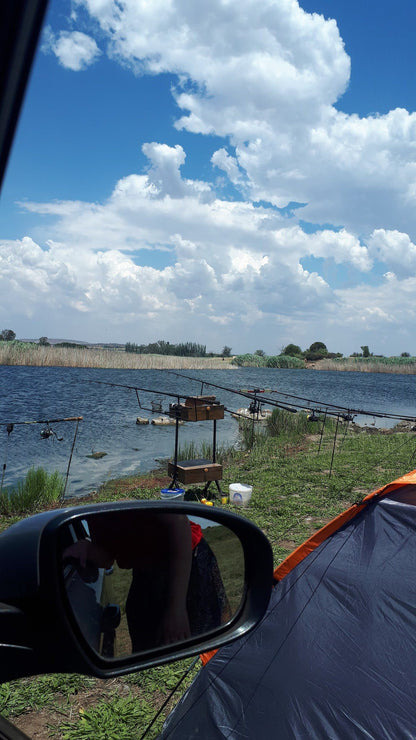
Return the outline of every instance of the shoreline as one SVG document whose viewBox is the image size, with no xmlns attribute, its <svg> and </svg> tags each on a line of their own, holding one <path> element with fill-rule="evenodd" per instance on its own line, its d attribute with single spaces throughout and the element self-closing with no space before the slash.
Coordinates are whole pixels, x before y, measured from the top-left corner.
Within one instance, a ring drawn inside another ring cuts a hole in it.
<svg viewBox="0 0 416 740">
<path fill-rule="evenodd" d="M 233 360 L 239 356 L 221 357 L 186 357 L 166 355 L 138 354 L 108 349 L 45 347 L 37 345 L 26 345 L 2 342 L 0 346 L 0 366 L 56 367 L 137 370 L 218 370 L 255 369 L 262 370 L 264 366 L 253 364 L 233 364 Z M 392 374 L 416 375 L 416 358 L 376 358 L 367 358 L 324 359 L 312 362 L 306 362 L 302 368 L 274 368 L 279 370 L 296 369 L 337 372 L 383 373 Z"/>
</svg>

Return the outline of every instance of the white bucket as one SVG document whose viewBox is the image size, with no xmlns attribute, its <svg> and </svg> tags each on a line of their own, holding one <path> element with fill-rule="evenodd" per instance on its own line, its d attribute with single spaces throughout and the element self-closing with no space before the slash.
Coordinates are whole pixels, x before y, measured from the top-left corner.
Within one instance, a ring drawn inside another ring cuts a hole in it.
<svg viewBox="0 0 416 740">
<path fill-rule="evenodd" d="M 234 483 L 229 485 L 229 493 L 230 503 L 236 505 L 245 507 L 249 505 L 252 493 L 252 486 L 238 483 Z"/>
<path fill-rule="evenodd" d="M 183 501 L 184 499 L 185 489 L 173 489 L 165 488 L 161 490 L 161 499 L 168 501 Z"/>
</svg>

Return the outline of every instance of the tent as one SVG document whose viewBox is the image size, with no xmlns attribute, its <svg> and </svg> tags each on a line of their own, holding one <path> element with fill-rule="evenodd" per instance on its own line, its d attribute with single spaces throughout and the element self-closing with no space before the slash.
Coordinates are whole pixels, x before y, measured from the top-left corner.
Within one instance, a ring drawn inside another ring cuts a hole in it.
<svg viewBox="0 0 416 740">
<path fill-rule="evenodd" d="M 416 470 L 371 494 L 336 518 L 293 552 L 274 572 L 278 582 L 273 591 L 267 614 L 253 632 L 219 651 L 207 663 L 167 720 L 161 738 L 165 739 L 268 738 L 306 740 L 341 739 L 391 740 L 416 738 Z"/>
</svg>

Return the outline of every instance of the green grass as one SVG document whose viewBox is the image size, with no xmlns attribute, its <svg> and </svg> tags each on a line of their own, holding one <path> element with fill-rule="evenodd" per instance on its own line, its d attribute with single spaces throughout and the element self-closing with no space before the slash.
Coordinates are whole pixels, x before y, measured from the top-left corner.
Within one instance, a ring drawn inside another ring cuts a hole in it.
<svg viewBox="0 0 416 740">
<path fill-rule="evenodd" d="M 200 443 L 196 443 L 191 441 L 180 445 L 179 444 L 178 453 L 178 460 L 188 460 L 202 458 L 212 460 L 212 443 L 204 441 Z M 216 461 L 220 464 L 234 454 L 234 448 L 229 445 L 219 444 L 216 449 Z"/>
<path fill-rule="evenodd" d="M 125 696 L 111 695 L 100 701 L 93 708 L 79 710 L 79 719 L 75 722 L 64 722 L 55 730 L 54 735 L 65 740 L 113 740 L 130 740 L 137 736 L 137 728 L 147 724 L 153 716 L 153 712 L 145 700 L 132 695 Z"/>
<path fill-rule="evenodd" d="M 15 717 L 32 710 L 39 710 L 46 707 L 53 708 L 57 705 L 58 700 L 65 700 L 85 689 L 94 685 L 95 679 L 75 674 L 55 674 L 30 678 L 20 679 L 0 685 L 0 713 L 7 717 Z"/>
<path fill-rule="evenodd" d="M 356 431 L 352 425 L 340 424 L 335 440 L 335 425 L 326 421 L 321 440 L 322 423 L 305 422 L 301 414 L 285 416 L 284 412 L 276 412 L 271 423 L 272 436 L 257 428 L 252 449 L 242 449 L 224 458 L 224 478 L 220 486 L 227 491 L 230 483 L 240 482 L 252 485 L 253 491 L 249 508 L 241 509 L 229 504 L 224 507 L 252 520 L 266 533 L 273 547 L 275 565 L 279 564 L 293 549 L 328 521 L 368 493 L 416 467 L 416 436 L 411 433 Z M 140 737 L 160 706 L 192 663 L 193 658 L 112 680 L 104 684 L 96 680 L 94 685 L 103 689 L 93 702 L 88 700 L 87 687 L 72 691 L 63 689 L 62 678 L 44 677 L 15 682 L 1 687 L 0 706 L 12 718 L 24 711 L 59 705 L 64 714 L 63 722 L 45 730 L 46 735 L 61 740 L 103 739 Z M 108 482 L 95 500 L 122 498 L 160 498 L 161 478 L 156 476 Z M 148 735 L 149 740 L 157 737 L 168 710 L 166 708 Z M 171 710 L 192 677 L 188 677 L 169 705 Z M 201 450 L 195 449 L 195 456 L 201 456 Z M 76 687 L 79 677 L 74 679 Z"/>
<path fill-rule="evenodd" d="M 64 740 L 126 740 L 141 736 L 146 728 L 153 722 L 158 708 L 169 699 L 170 694 L 180 681 L 181 692 L 185 691 L 199 670 L 193 666 L 194 658 L 177 662 L 168 666 L 161 666 L 124 677 L 122 684 L 118 681 L 118 691 L 112 691 L 105 698 L 98 701 L 93 707 L 85 709 L 81 706 L 75 719 L 65 720 L 58 725 L 50 726 L 50 736 Z M 158 717 L 147 736 L 151 740 L 158 737 L 162 729 L 163 722 L 167 711 Z M 176 701 L 181 694 L 175 696 Z"/>
<path fill-rule="evenodd" d="M 61 497 L 64 487 L 64 480 L 59 472 L 47 473 L 46 469 L 40 468 L 30 468 L 23 482 L 19 482 L 15 488 L 3 490 L 0 494 L 0 514 L 8 516 L 15 515 L 26 515 L 48 506 L 59 501 Z"/>
</svg>

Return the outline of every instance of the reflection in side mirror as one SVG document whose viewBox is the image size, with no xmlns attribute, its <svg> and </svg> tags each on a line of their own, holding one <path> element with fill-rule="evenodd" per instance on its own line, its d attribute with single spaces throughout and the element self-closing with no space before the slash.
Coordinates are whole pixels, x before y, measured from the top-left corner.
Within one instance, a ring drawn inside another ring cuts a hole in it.
<svg viewBox="0 0 416 740">
<path fill-rule="evenodd" d="M 65 589 L 73 616 L 88 645 L 105 659 L 122 658 L 206 635 L 231 622 L 238 613 L 245 593 L 245 557 L 239 537 L 226 527 L 210 519 L 174 511 L 169 513 L 136 509 L 92 513 L 65 523 L 61 530 L 61 547 L 62 567 Z"/>
</svg>

